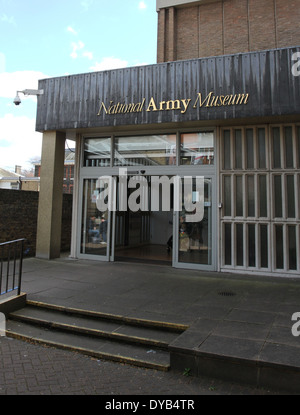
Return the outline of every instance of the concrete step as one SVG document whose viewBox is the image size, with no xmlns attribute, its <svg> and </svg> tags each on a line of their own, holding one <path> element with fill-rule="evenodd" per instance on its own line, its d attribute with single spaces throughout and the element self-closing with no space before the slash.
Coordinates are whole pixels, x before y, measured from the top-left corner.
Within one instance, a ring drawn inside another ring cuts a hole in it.
<svg viewBox="0 0 300 415">
<path fill-rule="evenodd" d="M 171 323 L 134 319 L 122 316 L 111 315 L 83 310 L 74 309 L 29 301 L 26 307 L 10 314 L 7 323 L 7 336 L 42 344 L 80 352 L 101 359 L 107 359 L 139 366 L 167 371 L 170 366 L 170 359 L 168 347 L 183 331 L 185 327 Z"/>
</svg>

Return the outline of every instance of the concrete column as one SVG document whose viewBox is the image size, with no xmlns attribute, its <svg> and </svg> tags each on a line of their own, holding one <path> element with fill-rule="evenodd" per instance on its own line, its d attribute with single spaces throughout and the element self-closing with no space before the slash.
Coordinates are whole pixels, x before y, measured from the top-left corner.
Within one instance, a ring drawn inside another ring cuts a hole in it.
<svg viewBox="0 0 300 415">
<path fill-rule="evenodd" d="M 38 217 L 37 235 L 36 258 L 51 259 L 60 257 L 61 239 L 62 206 L 63 190 L 64 163 L 65 153 L 65 134 L 59 132 L 54 131 L 50 132 L 44 132 L 43 137 L 40 186 Z"/>
</svg>

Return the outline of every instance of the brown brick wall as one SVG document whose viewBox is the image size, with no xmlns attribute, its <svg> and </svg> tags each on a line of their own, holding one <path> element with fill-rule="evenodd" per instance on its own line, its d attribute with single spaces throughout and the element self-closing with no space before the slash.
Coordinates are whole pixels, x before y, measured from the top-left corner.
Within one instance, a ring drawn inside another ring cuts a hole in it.
<svg viewBox="0 0 300 415">
<path fill-rule="evenodd" d="M 277 46 L 276 41 L 275 7 L 275 3 L 274 0 L 249 0 L 249 23 L 250 45 L 250 50 L 261 50 L 274 48 Z"/>
<path fill-rule="evenodd" d="M 177 60 L 190 59 L 198 55 L 199 42 L 198 41 L 198 7 L 192 7 L 190 8 L 186 8 L 178 9 L 176 15 L 176 32 Z"/>
<path fill-rule="evenodd" d="M 165 26 L 166 22 L 165 9 L 162 9 L 158 14 L 158 21 L 157 40 L 158 38 L 157 47 L 157 62 L 162 62 L 166 61 L 165 56 L 165 46 L 166 42 L 165 37 Z"/>
<path fill-rule="evenodd" d="M 39 192 L 10 190 L 6 189 L 0 189 L 0 243 L 22 238 L 26 238 L 25 250 L 28 250 L 27 256 L 34 256 L 36 249 L 36 240 L 37 222 L 38 206 Z M 71 234 L 72 210 L 72 195 L 63 194 L 62 227 L 61 252 L 70 250 Z"/>
<path fill-rule="evenodd" d="M 157 58 L 158 62 L 188 59 L 200 57 L 237 53 L 300 45 L 300 32 L 299 28 L 300 16 L 300 0 L 219 0 L 221 1 L 201 5 L 172 8 L 172 15 L 167 8 L 159 11 L 158 30 L 158 51 Z"/>
<path fill-rule="evenodd" d="M 277 31 L 278 47 L 285 47 L 287 42 L 291 46 L 295 46 L 300 44 L 300 0 L 276 0 Z"/>
<path fill-rule="evenodd" d="M 247 13 L 247 6 L 248 0 L 231 0 L 229 1 L 225 1 L 223 5 L 224 25 L 224 54 L 229 54 L 249 51 L 249 36 Z"/>
<path fill-rule="evenodd" d="M 199 25 L 200 29 L 199 48 L 199 56 L 205 56 L 222 55 L 224 50 L 223 25 L 223 9 L 221 1 L 220 3 L 209 4 L 204 7 L 200 10 L 200 20 Z"/>
</svg>

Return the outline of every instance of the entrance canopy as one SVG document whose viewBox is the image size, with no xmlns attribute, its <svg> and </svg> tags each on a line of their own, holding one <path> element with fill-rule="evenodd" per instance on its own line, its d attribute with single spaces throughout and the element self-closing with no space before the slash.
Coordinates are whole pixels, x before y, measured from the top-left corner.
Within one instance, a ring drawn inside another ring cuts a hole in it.
<svg viewBox="0 0 300 415">
<path fill-rule="evenodd" d="M 300 115 L 300 71 L 299 67 L 300 47 L 295 47 L 257 52 L 172 62 L 153 65 L 90 73 L 47 79 L 39 81 L 39 89 L 44 89 L 44 94 L 38 97 L 36 130 L 41 131 L 93 128 L 200 121 L 212 121 L 245 118 L 296 115 Z"/>
</svg>

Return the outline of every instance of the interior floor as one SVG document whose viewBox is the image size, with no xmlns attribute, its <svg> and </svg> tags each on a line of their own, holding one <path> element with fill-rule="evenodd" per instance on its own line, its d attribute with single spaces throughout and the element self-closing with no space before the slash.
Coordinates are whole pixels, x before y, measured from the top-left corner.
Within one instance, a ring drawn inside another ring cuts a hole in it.
<svg viewBox="0 0 300 415">
<path fill-rule="evenodd" d="M 171 265 L 172 263 L 172 250 L 167 251 L 167 245 L 148 244 L 144 244 L 139 246 L 126 248 L 115 248 L 115 259 L 118 260 L 127 261 L 125 260 L 132 261 L 151 262 L 155 261 L 156 262 L 165 263 Z"/>
</svg>

